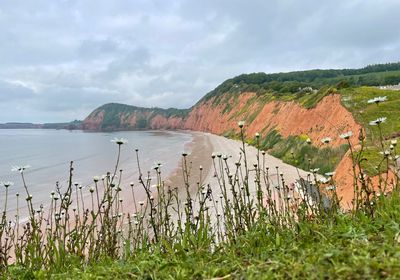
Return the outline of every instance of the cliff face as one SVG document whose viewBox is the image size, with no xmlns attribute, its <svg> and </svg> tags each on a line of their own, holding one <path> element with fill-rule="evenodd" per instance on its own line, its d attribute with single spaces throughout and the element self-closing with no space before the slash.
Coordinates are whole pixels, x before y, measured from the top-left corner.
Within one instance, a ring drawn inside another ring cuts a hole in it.
<svg viewBox="0 0 400 280">
<path fill-rule="evenodd" d="M 184 117 L 187 110 L 150 108 L 144 108 L 120 104 L 110 103 L 112 104 L 107 104 L 100 107 L 95 110 L 83 121 L 82 126 L 84 130 L 98 131 L 105 130 L 125 130 L 148 129 L 170 129 L 175 130 L 184 128 Z"/>
<path fill-rule="evenodd" d="M 120 110 L 109 111 L 108 105 L 103 106 L 91 113 L 83 122 L 83 129 L 92 130 L 154 129 L 183 129 L 209 132 L 220 135 L 238 132 L 237 121 L 246 120 L 246 135 L 251 138 L 257 131 L 265 136 L 271 131 L 275 130 L 284 137 L 302 135 L 309 137 L 317 147 L 322 145 L 321 139 L 325 137 L 332 138 L 331 145 L 338 146 L 346 143 L 338 136 L 342 133 L 349 131 L 357 132 L 360 127 L 349 112 L 341 105 L 339 93 L 326 96 L 313 108 L 307 109 L 295 101 L 281 101 L 273 100 L 269 101 L 261 100 L 255 93 L 247 92 L 239 95 L 225 96 L 222 102 L 218 102 L 215 96 L 196 105 L 187 114 L 170 114 L 166 111 L 133 107 L 128 110 Z"/>
<path fill-rule="evenodd" d="M 238 133 L 237 122 L 243 120 L 247 121 L 246 133 L 248 137 L 252 137 L 256 132 L 266 135 L 272 130 L 276 130 L 284 137 L 299 135 L 305 135 L 311 139 L 316 146 L 322 146 L 321 139 L 325 137 L 332 138 L 331 145 L 336 146 L 347 143 L 338 136 L 342 133 L 349 131 L 357 132 L 360 127 L 353 118 L 352 114 L 343 107 L 341 103 L 339 94 L 329 95 L 323 98 L 314 108 L 306 109 L 294 100 L 289 102 L 283 101 L 258 102 L 257 97 L 255 93 L 244 93 L 236 97 L 234 97 L 226 101 L 234 108 L 227 113 L 225 102 L 214 106 L 215 101 L 213 98 L 193 108 L 185 120 L 184 129 L 213 132 L 215 134 L 223 134 L 233 129 Z"/>
<path fill-rule="evenodd" d="M 256 132 L 261 133 L 261 139 L 265 138 L 271 131 L 275 131 L 284 138 L 292 136 L 298 136 L 310 138 L 314 146 L 322 148 L 321 138 L 330 137 L 332 141 L 329 147 L 339 147 L 347 142 L 338 136 L 343 132 L 351 131 L 356 134 L 361 127 L 355 120 L 352 115 L 341 103 L 341 94 L 332 94 L 325 96 L 313 107 L 308 109 L 296 101 L 286 101 L 262 98 L 252 91 L 233 95 L 215 96 L 201 101 L 188 111 L 173 110 L 149 109 L 119 104 L 107 104 L 93 111 L 83 122 L 83 129 L 90 130 L 125 130 L 146 129 L 171 130 L 182 129 L 209 132 L 220 135 L 234 135 L 239 132 L 238 121 L 246 120 L 246 138 L 252 138 Z M 352 197 L 351 185 L 352 175 L 349 171 L 348 161 L 345 156 L 338 166 L 336 175 L 339 194 L 343 194 L 343 204 L 349 203 Z M 352 137 L 353 145 L 358 137 Z"/>
</svg>

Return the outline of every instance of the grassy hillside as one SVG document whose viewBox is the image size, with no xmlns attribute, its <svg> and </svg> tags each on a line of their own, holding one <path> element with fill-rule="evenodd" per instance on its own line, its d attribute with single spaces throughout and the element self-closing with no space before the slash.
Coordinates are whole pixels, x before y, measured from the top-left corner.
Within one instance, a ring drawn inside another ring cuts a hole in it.
<svg viewBox="0 0 400 280">
<path fill-rule="evenodd" d="M 400 83 L 400 62 L 396 63 L 382 64 L 368 66 L 360 69 L 322 70 L 317 69 L 313 70 L 271 74 L 261 73 L 243 74 L 228 80 L 224 82 L 212 91 L 207 94 L 200 102 L 210 99 L 212 97 L 222 95 L 226 93 L 255 92 L 262 94 L 269 93 L 273 93 L 278 98 L 282 97 L 287 98 L 286 94 L 296 94 L 291 98 L 299 98 L 313 89 L 317 91 L 325 87 L 333 87 L 337 88 L 367 86 L 394 85 Z"/>
<path fill-rule="evenodd" d="M 391 140 L 397 139 L 400 135 L 400 118 L 399 114 L 400 102 L 400 91 L 390 90 L 383 90 L 372 87 L 359 87 L 357 88 L 347 88 L 341 90 L 343 105 L 350 110 L 358 122 L 361 123 L 366 130 L 367 142 L 366 140 L 367 148 L 364 154 L 366 160 L 362 163 L 365 169 L 369 174 L 378 174 L 381 170 L 376 168 L 380 163 L 382 159 L 380 153 L 390 149 Z M 369 104 L 367 101 L 379 96 L 386 97 L 387 101 L 382 102 L 378 104 Z M 387 118 L 384 124 L 380 126 L 372 126 L 368 123 L 382 117 Z M 384 146 L 382 148 L 380 136 L 382 132 L 384 142 Z"/>
</svg>

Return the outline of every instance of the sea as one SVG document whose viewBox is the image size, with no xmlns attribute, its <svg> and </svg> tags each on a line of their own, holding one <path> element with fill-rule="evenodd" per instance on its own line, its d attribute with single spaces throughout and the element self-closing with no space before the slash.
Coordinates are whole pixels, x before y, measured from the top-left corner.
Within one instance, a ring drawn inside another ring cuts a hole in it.
<svg viewBox="0 0 400 280">
<path fill-rule="evenodd" d="M 47 206 L 50 201 L 51 192 L 55 190 L 57 181 L 61 189 L 66 189 L 69 179 L 69 170 L 70 162 L 73 161 L 73 182 L 82 185 L 85 192 L 92 185 L 94 176 L 101 176 L 114 171 L 116 164 L 118 152 L 118 145 L 110 141 L 116 138 L 124 138 L 129 142 L 121 146 L 121 155 L 118 170 L 122 170 L 121 182 L 123 187 L 128 187 L 131 181 L 137 185 L 139 175 L 136 157 L 135 149 L 139 149 L 139 159 L 142 173 L 146 174 L 157 164 L 161 163 L 161 171 L 164 178 L 168 177 L 178 168 L 182 152 L 186 152 L 193 137 L 189 132 L 145 131 L 104 132 L 90 132 L 75 130 L 22 129 L 0 129 L 0 182 L 10 181 L 14 183 L 8 190 L 8 213 L 16 212 L 16 195 L 19 194 L 19 203 L 24 205 L 27 196 L 20 173 L 12 170 L 14 166 L 31 166 L 24 173 L 27 187 L 32 196 L 35 207 Z M 5 199 L 5 188 L 0 185 L 0 208 L 2 212 Z"/>
</svg>

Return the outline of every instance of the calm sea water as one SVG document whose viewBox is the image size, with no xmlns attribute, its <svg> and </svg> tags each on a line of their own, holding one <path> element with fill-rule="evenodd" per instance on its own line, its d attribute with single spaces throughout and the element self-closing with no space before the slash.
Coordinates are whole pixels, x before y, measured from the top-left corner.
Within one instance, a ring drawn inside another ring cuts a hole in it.
<svg viewBox="0 0 400 280">
<path fill-rule="evenodd" d="M 124 170 L 122 180 L 126 186 L 131 181 L 137 182 L 138 174 L 136 158 L 134 148 L 139 149 L 142 172 L 150 170 L 158 160 L 163 164 L 162 171 L 165 177 L 178 167 L 182 152 L 185 150 L 185 145 L 192 140 L 192 134 L 181 132 L 139 131 L 104 133 L 92 133 L 80 131 L 54 130 L 20 130 L 12 129 L 0 130 L 0 181 L 13 181 L 15 185 L 9 188 L 10 210 L 16 209 L 15 196 L 17 192 L 21 194 L 21 204 L 25 203 L 26 195 L 19 172 L 11 172 L 12 166 L 30 165 L 32 167 L 25 172 L 27 184 L 36 205 L 49 203 L 50 197 L 50 192 L 55 189 L 55 184 L 58 180 L 65 190 L 68 181 L 70 161 L 74 161 L 74 173 L 73 182 L 79 182 L 84 186 L 91 185 L 93 176 L 99 176 L 114 171 L 118 148 L 117 144 L 109 142 L 116 137 L 124 137 L 130 142 L 122 147 L 122 153 L 119 167 Z M 4 201 L 5 190 L 1 186 L 0 191 L 1 197 L 0 202 Z"/>
</svg>

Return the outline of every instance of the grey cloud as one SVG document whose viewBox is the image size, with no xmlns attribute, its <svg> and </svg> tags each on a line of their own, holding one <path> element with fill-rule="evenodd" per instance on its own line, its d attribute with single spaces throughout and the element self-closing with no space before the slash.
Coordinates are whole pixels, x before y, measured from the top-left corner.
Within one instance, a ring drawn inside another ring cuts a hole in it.
<svg viewBox="0 0 400 280">
<path fill-rule="evenodd" d="M 396 0 L 348 0 L 328 1 L 306 0 L 258 0 L 246 1 L 236 0 L 172 1 L 154 0 L 117 1 L 96 0 L 84 1 L 72 0 L 54 1 L 40 0 L 36 1 L 4 0 L 0 5 L 0 82 L 0 122 L 12 120 L 25 121 L 66 121 L 77 118 L 83 118 L 94 108 L 107 102 L 122 102 L 140 106 L 176 107 L 183 108 L 193 105 L 197 100 L 224 80 L 238 74 L 259 71 L 271 72 L 317 68 L 358 67 L 368 64 L 399 60 L 400 46 L 400 18 L 397 14 L 400 9 L 400 2 Z M 13 84 L 5 81 L 21 81 Z"/>
</svg>

